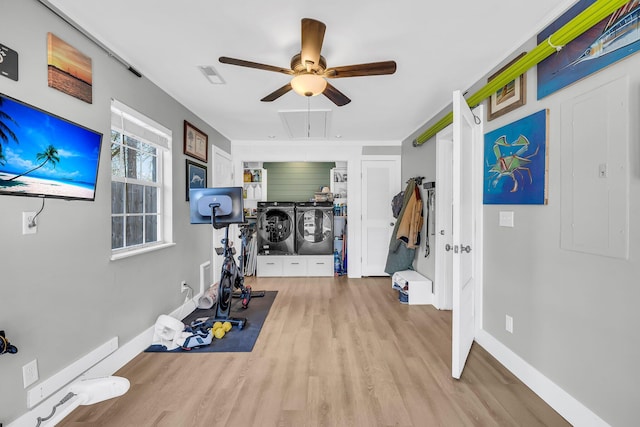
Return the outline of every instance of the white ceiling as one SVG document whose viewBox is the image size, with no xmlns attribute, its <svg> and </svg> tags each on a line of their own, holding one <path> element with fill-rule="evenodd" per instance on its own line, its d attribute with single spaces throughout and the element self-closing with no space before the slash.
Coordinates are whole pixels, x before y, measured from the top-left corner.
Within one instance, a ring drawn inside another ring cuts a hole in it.
<svg viewBox="0 0 640 427">
<path fill-rule="evenodd" d="M 56 7 L 114 52 L 230 140 L 290 140 L 279 112 L 285 110 L 331 110 L 328 137 L 359 141 L 400 141 L 410 136 L 450 103 L 452 90 L 465 90 L 482 78 L 571 5 L 575 0 L 470 0 L 448 1 L 408 0 L 327 0 L 321 1 L 293 0 L 235 0 L 226 2 L 211 0 L 170 1 L 166 0 L 48 0 Z M 270 103 L 260 102 L 261 98 L 287 83 L 289 77 L 283 74 L 219 63 L 218 57 L 225 56 L 287 68 L 293 55 L 300 52 L 300 20 L 305 17 L 321 20 L 327 25 L 322 52 L 328 67 L 391 60 L 397 61 L 397 72 L 391 75 L 335 79 L 330 82 L 353 101 L 347 106 L 337 107 L 322 95 L 307 99 L 291 92 Z M 225 85 L 212 85 L 197 67 L 211 64 L 225 81 Z"/>
</svg>

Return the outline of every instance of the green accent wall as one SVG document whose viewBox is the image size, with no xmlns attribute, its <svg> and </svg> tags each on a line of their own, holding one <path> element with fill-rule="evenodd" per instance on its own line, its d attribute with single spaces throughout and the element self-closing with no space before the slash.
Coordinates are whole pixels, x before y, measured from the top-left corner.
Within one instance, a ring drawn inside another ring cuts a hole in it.
<svg viewBox="0 0 640 427">
<path fill-rule="evenodd" d="M 268 201 L 286 201 L 297 202 L 308 201 L 314 197 L 315 193 L 325 186 L 330 187 L 330 170 L 335 167 L 335 162 L 265 162 L 262 167 L 267 170 L 267 195 Z"/>
</svg>

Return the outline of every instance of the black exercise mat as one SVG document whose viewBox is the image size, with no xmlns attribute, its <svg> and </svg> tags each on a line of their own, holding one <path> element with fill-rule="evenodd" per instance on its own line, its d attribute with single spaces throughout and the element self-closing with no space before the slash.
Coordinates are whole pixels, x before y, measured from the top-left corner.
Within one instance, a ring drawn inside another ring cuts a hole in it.
<svg viewBox="0 0 640 427">
<path fill-rule="evenodd" d="M 195 353 L 218 352 L 251 352 L 258 337 L 264 322 L 277 295 L 277 291 L 266 291 L 264 297 L 255 297 L 251 299 L 247 309 L 243 309 L 239 298 L 232 298 L 231 317 L 241 317 L 247 319 L 243 329 L 239 329 L 236 325 L 221 339 L 214 338 L 211 344 L 203 347 L 186 350 L 179 348 L 169 351 L 164 346 L 158 345 L 152 345 L 145 350 L 145 352 L 164 352 Z M 215 316 L 215 306 L 211 309 L 197 309 L 182 320 L 187 326 L 194 320 L 199 318 Z"/>
</svg>

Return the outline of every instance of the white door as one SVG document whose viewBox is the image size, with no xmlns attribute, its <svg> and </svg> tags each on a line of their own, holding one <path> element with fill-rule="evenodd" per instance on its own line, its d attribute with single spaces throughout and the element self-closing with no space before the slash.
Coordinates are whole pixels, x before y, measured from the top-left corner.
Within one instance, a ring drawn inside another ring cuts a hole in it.
<svg viewBox="0 0 640 427">
<path fill-rule="evenodd" d="M 213 154 L 213 160 L 212 187 L 228 187 L 233 186 L 232 162 L 230 154 L 214 146 L 212 150 Z M 222 255 L 218 255 L 213 249 L 212 254 L 212 271 L 214 283 L 219 281 L 223 257 Z M 224 237 L 226 229 L 213 229 L 213 248 L 221 247 L 221 241 Z M 232 240 L 231 228 L 230 230 L 230 240 Z"/>
<path fill-rule="evenodd" d="M 474 311 L 476 278 L 474 274 L 474 251 L 482 251 L 475 243 L 475 222 L 478 213 L 477 204 L 478 189 L 474 177 L 478 166 L 474 160 L 478 150 L 483 150 L 482 127 L 475 123 L 475 118 L 459 90 L 453 93 L 453 151 L 452 184 L 452 207 L 453 287 L 452 377 L 460 378 L 475 336 L 476 329 Z"/>
<path fill-rule="evenodd" d="M 453 151 L 453 137 L 452 124 L 436 135 L 436 204 L 436 235 L 434 252 L 435 260 L 434 306 L 441 310 L 451 310 L 453 293 L 452 284 L 453 267 L 452 232 L 452 173 Z"/>
<path fill-rule="evenodd" d="M 362 276 L 388 276 L 384 271 L 391 236 L 395 223 L 391 207 L 392 198 L 401 191 L 400 160 L 362 160 Z"/>
</svg>

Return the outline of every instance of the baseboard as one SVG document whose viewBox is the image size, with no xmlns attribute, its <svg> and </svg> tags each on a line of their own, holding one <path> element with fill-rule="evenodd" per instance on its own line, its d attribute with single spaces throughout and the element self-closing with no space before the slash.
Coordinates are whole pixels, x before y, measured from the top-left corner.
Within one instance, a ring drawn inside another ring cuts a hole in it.
<svg viewBox="0 0 640 427">
<path fill-rule="evenodd" d="M 76 380 L 87 378 L 95 378 L 113 375 L 118 370 L 129 362 L 148 347 L 152 342 L 155 324 L 154 324 L 123 345 L 76 378 Z M 21 416 L 7 425 L 7 427 L 32 427 L 37 424 L 37 418 L 40 417 L 44 418 L 50 415 L 53 407 L 67 394 L 67 384 L 45 399 L 44 399 L 26 413 Z M 172 312 L 168 314 L 173 317 L 178 317 L 182 313 L 182 317 L 186 316 L 196 309 L 198 301 L 203 293 L 199 293 L 191 299 L 187 301 Z M 60 411 L 64 407 L 60 407 L 56 410 Z M 42 426 L 47 426 L 46 421 Z"/>
<path fill-rule="evenodd" d="M 508 348 L 485 330 L 480 330 L 476 336 L 476 341 L 524 383 L 571 424 L 577 426 L 602 427 L 611 427 L 607 423 L 565 391 Z"/>
<path fill-rule="evenodd" d="M 114 337 L 109 340 L 54 375 L 30 388 L 27 392 L 27 407 L 30 408 L 34 407 L 61 388 L 70 383 L 106 358 L 118 348 L 118 338 Z"/>
</svg>

